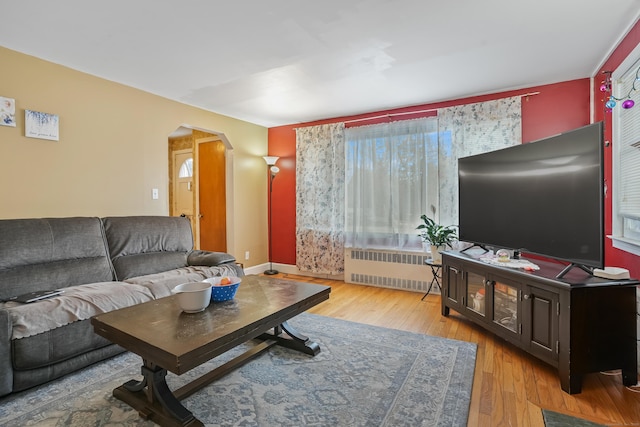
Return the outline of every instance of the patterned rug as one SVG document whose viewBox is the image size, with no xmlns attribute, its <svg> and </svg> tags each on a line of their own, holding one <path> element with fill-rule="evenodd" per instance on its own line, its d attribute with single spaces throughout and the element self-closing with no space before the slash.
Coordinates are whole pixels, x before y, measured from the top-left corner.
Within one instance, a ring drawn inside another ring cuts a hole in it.
<svg viewBox="0 0 640 427">
<path fill-rule="evenodd" d="M 372 326 L 304 313 L 291 320 L 290 324 L 319 344 L 322 352 L 314 357 L 276 346 L 245 365 L 184 400 L 182 404 L 207 426 L 466 426 L 475 364 L 476 344 Z M 0 399 L 0 425 L 29 426 L 150 426 L 155 425 L 138 417 L 138 413 L 110 395 L 113 389 L 131 378 L 139 379 L 141 360 L 135 354 L 125 353 L 43 386 Z M 173 390 L 244 350 L 239 348 L 181 376 L 169 374 L 166 381 Z"/>
<path fill-rule="evenodd" d="M 581 419 L 567 415 L 548 410 L 542 410 L 545 427 L 606 427 L 606 426 L 586 420 Z"/>
</svg>

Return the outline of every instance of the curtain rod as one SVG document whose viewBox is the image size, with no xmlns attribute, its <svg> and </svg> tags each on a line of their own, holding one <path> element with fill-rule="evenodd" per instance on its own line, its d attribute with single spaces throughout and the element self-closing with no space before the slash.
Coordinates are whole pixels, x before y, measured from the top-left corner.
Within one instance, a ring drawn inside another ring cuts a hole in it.
<svg viewBox="0 0 640 427">
<path fill-rule="evenodd" d="M 434 109 L 421 110 L 393 113 L 357 119 L 347 120 L 342 123 L 346 123 L 345 124 L 361 122 L 362 121 L 367 121 L 374 120 L 382 118 L 389 118 L 397 116 L 416 114 L 431 112 L 439 110 L 438 108 L 432 108 Z M 542 92 L 538 91 L 536 92 L 531 92 L 519 95 L 515 95 L 521 98 L 526 97 L 537 95 Z M 298 128 L 294 128 L 295 132 Z"/>
<path fill-rule="evenodd" d="M 352 123 L 357 123 L 355 122 L 374 120 L 382 118 L 389 118 L 397 116 L 416 114 L 431 112 L 439 110 L 439 108 L 435 108 L 433 109 L 421 110 L 393 113 L 388 114 L 369 117 L 344 121 L 345 124 Z M 538 92 L 532 92 L 514 96 L 525 97 L 536 95 L 540 94 L 539 90 Z"/>
<path fill-rule="evenodd" d="M 353 123 L 363 121 L 375 120 L 381 118 L 388 118 L 398 116 L 416 114 L 431 112 L 439 110 L 437 109 L 428 109 L 426 110 L 420 110 L 405 112 L 393 113 L 382 115 L 363 118 L 344 121 L 345 124 L 349 123 Z"/>
</svg>

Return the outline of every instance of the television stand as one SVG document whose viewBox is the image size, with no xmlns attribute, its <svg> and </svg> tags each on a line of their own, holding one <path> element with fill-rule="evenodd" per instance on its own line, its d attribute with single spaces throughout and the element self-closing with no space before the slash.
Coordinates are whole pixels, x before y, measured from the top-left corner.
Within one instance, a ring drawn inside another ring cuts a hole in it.
<svg viewBox="0 0 640 427">
<path fill-rule="evenodd" d="M 573 268 L 575 267 L 579 268 L 587 273 L 592 276 L 593 276 L 593 268 L 580 264 L 576 263 L 572 263 L 568 265 L 556 276 L 556 279 L 562 279 L 565 275 L 567 273 Z"/>
<path fill-rule="evenodd" d="M 446 250 L 442 254 L 441 284 L 442 290 L 442 316 L 448 316 L 451 308 L 473 322 L 535 357 L 558 369 L 562 390 L 570 394 L 581 393 L 583 375 L 590 373 L 621 369 L 623 384 L 629 386 L 637 384 L 637 328 L 636 289 L 640 281 L 633 279 L 612 280 L 593 276 L 578 268 L 566 268 L 561 279 L 557 277 L 564 266 L 554 262 L 536 260 L 539 270 L 530 271 L 487 263 L 468 254 Z"/>
</svg>

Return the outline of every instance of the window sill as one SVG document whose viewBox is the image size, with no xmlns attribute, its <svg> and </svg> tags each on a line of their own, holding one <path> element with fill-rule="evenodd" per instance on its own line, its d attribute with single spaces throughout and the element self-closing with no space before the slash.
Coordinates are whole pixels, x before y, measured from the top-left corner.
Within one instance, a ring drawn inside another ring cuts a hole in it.
<svg viewBox="0 0 640 427">
<path fill-rule="evenodd" d="M 606 236 L 611 239 L 613 244 L 613 247 L 633 254 L 640 257 L 640 242 L 630 239 L 613 236 Z"/>
</svg>

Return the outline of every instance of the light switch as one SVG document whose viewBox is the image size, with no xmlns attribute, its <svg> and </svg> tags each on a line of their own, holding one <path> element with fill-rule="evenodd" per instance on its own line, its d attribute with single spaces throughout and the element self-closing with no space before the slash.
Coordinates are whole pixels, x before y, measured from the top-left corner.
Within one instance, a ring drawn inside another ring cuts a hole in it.
<svg viewBox="0 0 640 427">
<path fill-rule="evenodd" d="M 153 188 L 155 189 L 152 189 L 152 199 L 157 200 L 159 197 L 159 192 L 157 188 Z"/>
</svg>

